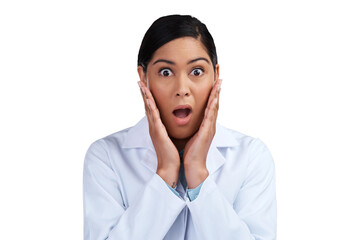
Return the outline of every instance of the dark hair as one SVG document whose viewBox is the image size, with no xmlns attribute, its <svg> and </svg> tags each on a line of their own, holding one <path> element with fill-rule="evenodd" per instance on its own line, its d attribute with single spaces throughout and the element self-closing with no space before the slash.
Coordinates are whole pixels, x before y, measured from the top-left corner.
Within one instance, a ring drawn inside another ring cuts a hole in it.
<svg viewBox="0 0 359 240">
<path fill-rule="evenodd" d="M 168 15 L 170 16 L 165 16 L 158 19 L 152 24 L 145 34 L 140 47 L 138 55 L 138 60 L 137 65 L 143 67 L 144 72 L 148 71 L 147 70 L 147 66 L 151 59 L 155 51 L 165 44 L 175 39 L 188 36 L 195 38 L 200 40 L 206 49 L 209 56 L 212 62 L 214 69 L 217 63 L 217 57 L 216 48 L 213 39 L 206 26 L 196 18 L 188 15 Z"/>
</svg>

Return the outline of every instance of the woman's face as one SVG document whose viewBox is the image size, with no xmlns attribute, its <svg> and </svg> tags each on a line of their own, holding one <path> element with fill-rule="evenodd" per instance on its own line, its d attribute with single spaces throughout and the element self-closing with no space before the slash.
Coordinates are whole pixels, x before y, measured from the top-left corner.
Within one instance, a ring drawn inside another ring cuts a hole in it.
<svg viewBox="0 0 359 240">
<path fill-rule="evenodd" d="M 171 41 L 159 48 L 154 54 L 151 60 L 148 64 L 146 76 L 142 71 L 142 67 L 139 67 L 140 79 L 145 82 L 151 91 L 161 115 L 161 119 L 167 130 L 170 137 L 177 139 L 186 139 L 192 136 L 198 130 L 203 118 L 209 95 L 213 85 L 219 74 L 219 67 L 217 63 L 215 72 L 210 58 L 201 42 L 195 38 L 189 37 L 183 37 Z"/>
</svg>

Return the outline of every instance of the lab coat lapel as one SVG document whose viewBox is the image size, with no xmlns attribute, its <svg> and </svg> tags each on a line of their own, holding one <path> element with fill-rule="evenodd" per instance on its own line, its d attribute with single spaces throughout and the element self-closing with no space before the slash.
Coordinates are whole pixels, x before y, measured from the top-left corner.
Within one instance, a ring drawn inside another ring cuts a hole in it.
<svg viewBox="0 0 359 240">
<path fill-rule="evenodd" d="M 206 165 L 207 169 L 209 171 L 209 175 L 213 173 L 224 164 L 225 160 L 224 156 L 220 153 L 217 147 L 212 144 L 208 152 Z"/>
<path fill-rule="evenodd" d="M 143 164 L 153 172 L 155 173 L 157 170 L 157 166 L 158 162 L 157 161 L 157 157 L 155 151 L 151 149 L 145 149 L 146 153 L 144 158 L 140 160 L 142 163 Z"/>
<path fill-rule="evenodd" d="M 153 172 L 156 172 L 157 168 L 157 159 L 155 150 L 151 139 L 149 133 L 148 122 L 146 117 L 143 117 L 136 125 L 129 129 L 129 130 L 123 145 L 123 148 L 137 148 L 144 153 L 141 154 L 140 162 Z"/>
<path fill-rule="evenodd" d="M 211 174 L 212 174 L 222 166 L 225 162 L 225 156 L 221 152 L 225 153 L 224 148 L 226 148 L 238 145 L 237 141 L 234 138 L 229 132 L 228 130 L 217 123 L 216 126 L 216 133 L 212 141 L 211 147 L 210 148 L 208 152 L 206 165 L 210 175 Z"/>
<path fill-rule="evenodd" d="M 143 117 L 136 125 L 130 128 L 129 129 L 126 137 L 124 141 L 123 148 L 139 148 L 154 149 L 149 133 L 149 129 L 147 119 L 146 117 Z"/>
</svg>

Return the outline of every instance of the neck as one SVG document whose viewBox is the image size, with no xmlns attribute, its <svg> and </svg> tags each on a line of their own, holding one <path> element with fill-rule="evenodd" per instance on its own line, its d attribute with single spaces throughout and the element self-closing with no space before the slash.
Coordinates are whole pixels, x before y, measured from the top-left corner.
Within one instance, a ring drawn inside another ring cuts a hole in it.
<svg viewBox="0 0 359 240">
<path fill-rule="evenodd" d="M 187 142 L 188 142 L 189 138 L 185 139 L 176 139 L 171 137 L 171 139 L 174 144 L 179 151 L 184 149 Z"/>
</svg>

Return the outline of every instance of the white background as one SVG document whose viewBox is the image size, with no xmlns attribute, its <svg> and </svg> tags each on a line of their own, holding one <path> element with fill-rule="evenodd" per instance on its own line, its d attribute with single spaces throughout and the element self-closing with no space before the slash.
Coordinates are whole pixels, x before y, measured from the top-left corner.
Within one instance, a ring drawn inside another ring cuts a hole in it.
<svg viewBox="0 0 359 240">
<path fill-rule="evenodd" d="M 0 161 L 0 239 L 82 239 L 82 168 L 86 150 L 93 141 L 135 124 L 145 114 L 137 83 L 136 60 L 142 37 L 152 22 L 160 16 L 177 13 L 194 15 L 206 24 L 215 39 L 223 81 L 218 121 L 225 126 L 263 140 L 268 146 L 275 160 L 277 177 L 278 240 L 358 239 L 357 229 L 359 225 L 359 140 L 358 88 L 359 74 L 359 10 L 357 1 L 321 1 L 317 0 L 287 1 L 245 1 L 230 4 L 223 1 L 133 1 L 126 3 L 119 1 L 15 1 L 0 2 Z"/>
</svg>

